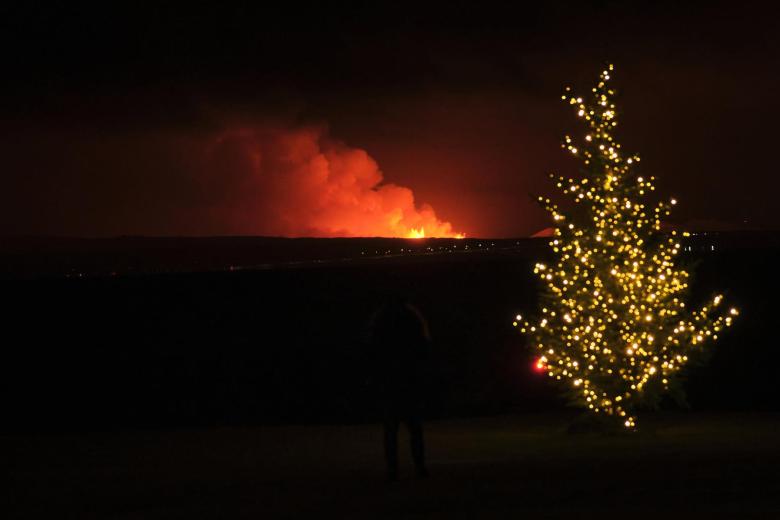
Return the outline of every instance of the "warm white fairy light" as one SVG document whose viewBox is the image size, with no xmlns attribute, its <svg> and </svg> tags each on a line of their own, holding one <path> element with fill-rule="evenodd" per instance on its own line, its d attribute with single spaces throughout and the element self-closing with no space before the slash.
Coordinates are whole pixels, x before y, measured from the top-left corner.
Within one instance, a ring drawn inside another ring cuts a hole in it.
<svg viewBox="0 0 780 520">
<path fill-rule="evenodd" d="M 643 200 L 646 195 L 655 190 L 654 177 L 635 176 L 633 171 L 640 159 L 637 155 L 626 156 L 612 134 L 617 124 L 616 106 L 611 101 L 614 92 L 607 85 L 613 65 L 601 74 L 590 101 L 567 94 L 563 97 L 586 122 L 588 129 L 581 147 L 566 135 L 563 147 L 585 163 L 588 177 L 578 180 L 550 175 L 560 190 L 579 204 L 585 204 L 584 218 L 572 222 L 550 198 L 539 197 L 539 201 L 552 216 L 557 227 L 549 244 L 557 259 L 554 267 L 536 263 L 534 270 L 546 284 L 545 307 L 539 320 L 523 321 L 519 314 L 513 324 L 531 337 L 534 347 L 542 354 L 535 365 L 554 379 L 565 383 L 573 402 L 594 412 L 616 417 L 629 429 L 636 426 L 635 407 L 645 399 L 647 391 L 667 390 L 676 373 L 688 362 L 688 353 L 708 340 L 716 340 L 721 329 L 731 325 L 736 308 L 721 314 L 722 295 L 715 296 L 710 303 L 695 311 L 688 311 L 683 300 L 688 288 L 689 273 L 673 264 L 681 249 L 677 232 L 665 237 L 661 232 L 661 218 L 667 216 L 676 199 L 660 203 L 650 211 Z"/>
</svg>

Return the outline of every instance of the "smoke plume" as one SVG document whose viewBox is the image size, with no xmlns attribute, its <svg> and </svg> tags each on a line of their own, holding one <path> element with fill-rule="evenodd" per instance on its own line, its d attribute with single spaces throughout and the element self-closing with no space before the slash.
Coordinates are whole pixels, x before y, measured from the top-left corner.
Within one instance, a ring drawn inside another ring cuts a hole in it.
<svg viewBox="0 0 780 520">
<path fill-rule="evenodd" d="M 362 149 L 353 148 L 329 137 L 324 126 L 300 126 L 267 122 L 251 125 L 222 124 L 219 128 L 195 133 L 178 130 L 124 133 L 53 131 L 47 134 L 9 133 L 5 156 L 15 191 L 0 192 L 0 234 L 42 234 L 88 236 L 132 235 L 241 235 L 337 237 L 379 236 L 388 237 L 456 237 L 450 223 L 440 220 L 428 204 L 416 204 L 412 189 L 385 182 L 377 163 Z"/>
<path fill-rule="evenodd" d="M 222 228 L 233 233 L 266 235 L 332 237 L 382 236 L 387 237 L 456 237 L 451 224 L 440 220 L 429 204 L 416 205 L 412 189 L 383 182 L 383 175 L 376 162 L 363 150 L 351 147 L 329 138 L 324 127 L 310 126 L 293 128 L 277 128 L 259 127 L 225 131 L 209 142 L 203 151 L 198 177 L 203 194 L 214 194 L 216 199 L 209 201 L 210 217 L 221 223 Z"/>
</svg>

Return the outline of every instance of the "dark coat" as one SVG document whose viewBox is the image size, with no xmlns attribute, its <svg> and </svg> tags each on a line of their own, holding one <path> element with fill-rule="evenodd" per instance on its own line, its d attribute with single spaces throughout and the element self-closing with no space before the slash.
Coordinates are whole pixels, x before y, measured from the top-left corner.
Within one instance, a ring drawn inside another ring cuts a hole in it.
<svg viewBox="0 0 780 520">
<path fill-rule="evenodd" d="M 384 305 L 373 317 L 370 328 L 369 341 L 373 359 L 372 378 L 382 404 L 385 409 L 404 414 L 419 411 L 426 397 L 430 376 L 430 337 L 427 324 L 418 309 L 408 303 L 397 302 Z"/>
</svg>

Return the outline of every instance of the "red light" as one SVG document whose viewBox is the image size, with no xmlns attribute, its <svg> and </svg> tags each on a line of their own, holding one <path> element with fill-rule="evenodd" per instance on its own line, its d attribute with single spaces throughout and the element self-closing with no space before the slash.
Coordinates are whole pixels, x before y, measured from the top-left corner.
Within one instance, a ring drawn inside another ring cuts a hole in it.
<svg viewBox="0 0 780 520">
<path fill-rule="evenodd" d="M 538 372 L 542 372 L 545 370 L 545 366 L 543 360 L 539 357 L 534 364 L 534 370 Z"/>
</svg>

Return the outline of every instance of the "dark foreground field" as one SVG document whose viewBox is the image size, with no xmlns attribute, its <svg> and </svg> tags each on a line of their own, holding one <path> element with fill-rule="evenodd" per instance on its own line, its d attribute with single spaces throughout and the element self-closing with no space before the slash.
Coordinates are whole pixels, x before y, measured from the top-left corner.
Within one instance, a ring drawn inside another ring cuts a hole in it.
<svg viewBox="0 0 780 520">
<path fill-rule="evenodd" d="M 570 415 L 559 413 L 510 415 L 429 423 L 427 433 L 431 476 L 426 480 L 415 480 L 408 466 L 402 466 L 402 481 L 388 485 L 382 478 L 380 431 L 374 426 L 279 426 L 171 431 L 143 431 L 81 435 L 5 436 L 0 441 L 1 462 L 7 473 L 2 502 L 3 518 L 325 518 L 531 518 L 607 511 L 610 517 L 650 517 L 662 510 L 670 517 L 718 518 L 773 517 L 780 514 L 780 414 L 667 414 L 646 416 L 641 433 L 627 437 L 564 433 Z"/>
<path fill-rule="evenodd" d="M 392 254 L 362 259 L 363 240 L 322 242 L 333 260 L 211 272 L 175 272 L 11 278 L 0 282 L 6 307 L 0 317 L 0 520 L 11 518 L 389 518 L 511 518 L 556 515 L 579 517 L 606 509 L 621 517 L 654 516 L 656 510 L 670 511 L 669 517 L 746 518 L 745 510 L 761 517 L 780 518 L 779 436 L 780 418 L 776 371 L 780 358 L 776 333 L 780 288 L 776 242 L 736 244 L 706 236 L 691 241 L 681 260 L 697 264 L 691 304 L 724 289 L 728 301 L 742 310 L 737 325 L 716 344 L 699 354 L 710 359 L 684 373 L 691 413 L 686 415 L 673 401 L 661 402 L 665 414 L 645 418 L 642 433 L 630 438 L 564 434 L 569 418 L 556 390 L 543 375 L 532 370 L 534 354 L 511 324 L 514 316 L 537 308 L 539 288 L 531 269 L 540 254 L 537 246 L 440 250 L 433 241 L 426 252 L 398 253 L 407 243 L 396 242 Z M 431 478 L 420 482 L 407 476 L 391 487 L 383 481 L 381 432 L 370 424 L 379 414 L 365 330 L 375 309 L 395 293 L 411 298 L 427 318 L 433 335 L 433 366 L 426 405 L 432 421 L 428 429 Z M 222 255 L 211 259 L 205 246 L 191 256 L 224 264 Z M 293 252 L 273 250 L 285 262 Z M 194 245 L 174 241 L 178 251 Z M 361 257 L 343 257 L 342 247 Z M 112 266 L 108 252 L 99 260 Z"/>
<path fill-rule="evenodd" d="M 0 281 L 5 307 L 0 316 L 0 342 L 4 348 L 0 372 L 0 433 L 298 424 L 371 422 L 376 416 L 376 400 L 371 383 L 372 350 L 366 344 L 367 327 L 373 313 L 389 297 L 402 294 L 416 304 L 428 320 L 433 338 L 432 394 L 428 399 L 430 415 L 444 419 L 518 411 L 533 412 L 561 410 L 557 391 L 542 374 L 532 370 L 535 354 L 511 323 L 517 313 L 531 313 L 537 308 L 540 288 L 532 272 L 544 249 L 544 241 L 502 248 L 480 248 L 477 240 L 469 250 L 440 251 L 438 241 L 418 242 L 435 252 L 399 254 L 410 242 L 385 240 L 393 255 L 263 269 L 211 272 L 104 276 L 23 278 Z M 710 358 L 706 364 L 694 364 L 683 374 L 690 404 L 697 411 L 780 411 L 775 378 L 780 356 L 775 325 L 780 308 L 776 243 L 766 240 L 741 245 L 703 235 L 692 240 L 680 261 L 698 264 L 690 302 L 692 306 L 718 291 L 742 312 L 733 329 L 715 344 L 708 344 L 695 358 Z M 323 243 L 316 253 L 359 252 L 374 242 L 358 238 Z M 177 252 L 191 244 L 174 240 L 167 244 Z M 295 248 L 277 252 L 280 257 L 293 255 Z M 197 249 L 207 257 L 208 247 Z"/>
</svg>

